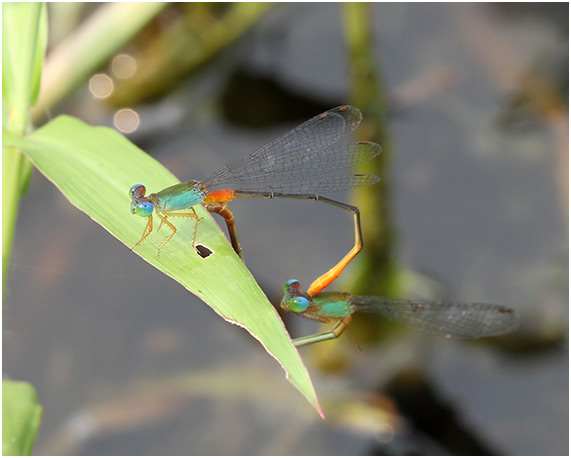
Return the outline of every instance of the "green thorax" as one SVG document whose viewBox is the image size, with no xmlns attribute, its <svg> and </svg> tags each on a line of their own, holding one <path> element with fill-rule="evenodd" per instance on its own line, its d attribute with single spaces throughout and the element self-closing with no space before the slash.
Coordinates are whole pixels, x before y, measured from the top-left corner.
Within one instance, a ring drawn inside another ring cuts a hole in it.
<svg viewBox="0 0 571 458">
<path fill-rule="evenodd" d="M 321 316 L 329 318 L 341 318 L 350 316 L 354 312 L 354 308 L 350 302 L 351 295 L 349 293 L 333 292 L 325 292 L 319 294 L 312 299 L 310 308 L 307 313 L 309 315 Z"/>
<path fill-rule="evenodd" d="M 174 185 L 159 192 L 148 196 L 151 201 L 159 211 L 172 210 L 180 210 L 189 208 L 202 202 L 207 194 L 202 184 L 197 181 L 190 181 Z"/>
</svg>

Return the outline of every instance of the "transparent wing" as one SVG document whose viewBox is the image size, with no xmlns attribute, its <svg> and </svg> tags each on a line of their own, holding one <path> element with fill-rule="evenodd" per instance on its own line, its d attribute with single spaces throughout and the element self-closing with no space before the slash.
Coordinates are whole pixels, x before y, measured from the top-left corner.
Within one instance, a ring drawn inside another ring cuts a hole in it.
<svg viewBox="0 0 571 458">
<path fill-rule="evenodd" d="M 416 329 L 427 333 L 458 338 L 474 338 L 504 334 L 514 330 L 518 325 L 518 319 L 514 310 L 505 306 L 482 303 L 474 303 L 409 300 L 399 300 L 380 297 L 351 296 L 351 304 L 356 311 L 380 313 L 390 320 L 410 326 Z"/>
<path fill-rule="evenodd" d="M 251 154 L 233 162 L 203 181 L 208 190 L 213 190 L 226 188 L 250 192 L 275 192 L 305 194 L 317 194 L 344 190 L 376 183 L 380 178 L 370 175 L 352 175 L 347 172 L 347 167 L 370 160 L 381 152 L 380 146 L 372 142 L 348 143 L 349 136 L 361 122 L 362 114 L 356 107 L 342 106 L 330 110 L 315 117 L 293 129 Z"/>
</svg>

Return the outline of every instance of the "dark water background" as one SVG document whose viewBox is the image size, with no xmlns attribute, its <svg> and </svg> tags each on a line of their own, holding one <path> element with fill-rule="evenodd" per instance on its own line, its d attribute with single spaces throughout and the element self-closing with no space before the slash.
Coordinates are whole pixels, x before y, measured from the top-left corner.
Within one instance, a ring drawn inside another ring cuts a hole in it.
<svg viewBox="0 0 571 458">
<path fill-rule="evenodd" d="M 245 331 L 226 323 L 187 291 L 151 267 L 73 207 L 39 172 L 34 174 L 29 192 L 21 201 L 9 280 L 4 295 L 4 376 L 33 383 L 45 411 L 35 452 L 39 454 L 484 454 L 547 455 L 568 454 L 568 132 L 567 127 L 568 5 L 379 4 L 373 9 L 377 58 L 389 94 L 410 94 L 409 84 L 435 72 L 453 76 L 449 85 L 403 109 L 395 109 L 389 127 L 394 151 L 390 171 L 391 203 L 397 235 L 396 257 L 407 275 L 406 293 L 417 294 L 432 290 L 431 280 L 450 298 L 506 304 L 519 310 L 521 329 L 507 341 L 487 343 L 458 342 L 404 333 L 360 352 L 346 336 L 343 347 L 352 362 L 341 372 L 322 371 L 312 349 L 301 350 L 327 417 L 325 422 L 284 378 L 282 370 Z M 141 128 L 129 137 L 182 179 L 201 179 L 228 162 L 258 148 L 292 126 L 328 108 L 348 102 L 349 93 L 340 4 L 284 4 L 275 7 L 250 33 L 167 95 L 134 107 L 141 117 Z M 344 255 L 352 238 L 350 217 L 330 207 L 313 203 L 244 200 L 233 205 L 248 266 L 270 299 L 279 300 L 282 285 L 289 277 L 301 278 L 305 285 Z M 111 125 L 114 109 L 89 96 L 86 84 L 60 109 L 96 125 Z M 542 110 L 537 85 L 560 95 L 564 110 Z M 314 332 L 314 323 L 290 321 L 292 335 Z M 350 269 L 336 287 L 350 284 Z"/>
</svg>

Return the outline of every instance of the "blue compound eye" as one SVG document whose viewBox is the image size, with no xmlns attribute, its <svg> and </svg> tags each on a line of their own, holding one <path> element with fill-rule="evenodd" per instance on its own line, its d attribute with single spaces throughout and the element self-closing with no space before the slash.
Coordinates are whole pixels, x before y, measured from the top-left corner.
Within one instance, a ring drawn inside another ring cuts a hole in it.
<svg viewBox="0 0 571 458">
<path fill-rule="evenodd" d="M 309 305 L 309 301 L 304 297 L 298 297 L 300 296 L 293 298 L 290 300 L 290 307 L 293 312 L 300 313 L 305 312 Z"/>
<path fill-rule="evenodd" d="M 144 196 L 146 191 L 146 189 L 144 185 L 140 184 L 135 184 L 137 185 L 132 186 L 129 191 L 129 196 L 132 198 L 135 193 L 140 194 L 138 195 Z"/>
<path fill-rule="evenodd" d="M 150 216 L 153 212 L 154 208 L 154 206 L 151 202 L 145 201 L 144 201 L 132 206 L 131 207 L 131 212 L 140 216 L 146 217 Z"/>
<path fill-rule="evenodd" d="M 284 284 L 283 288 L 283 292 L 286 293 L 288 292 L 289 288 L 297 283 L 297 287 L 294 289 L 299 290 L 299 281 L 295 279 L 290 279 Z"/>
</svg>

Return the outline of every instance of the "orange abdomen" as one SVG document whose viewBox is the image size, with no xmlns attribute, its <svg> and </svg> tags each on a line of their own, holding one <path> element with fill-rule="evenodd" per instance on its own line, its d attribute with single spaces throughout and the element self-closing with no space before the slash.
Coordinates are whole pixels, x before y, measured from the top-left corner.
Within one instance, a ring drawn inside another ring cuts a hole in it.
<svg viewBox="0 0 571 458">
<path fill-rule="evenodd" d="M 221 190 L 209 192 L 206 197 L 202 202 L 204 204 L 220 202 L 227 202 L 233 200 L 235 196 L 235 190 L 225 189 L 226 190 Z"/>
</svg>

